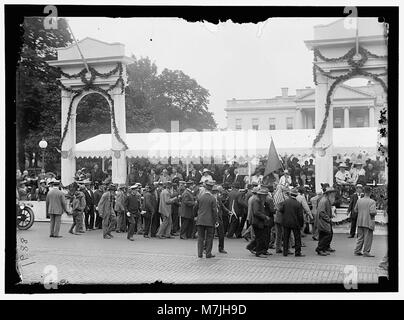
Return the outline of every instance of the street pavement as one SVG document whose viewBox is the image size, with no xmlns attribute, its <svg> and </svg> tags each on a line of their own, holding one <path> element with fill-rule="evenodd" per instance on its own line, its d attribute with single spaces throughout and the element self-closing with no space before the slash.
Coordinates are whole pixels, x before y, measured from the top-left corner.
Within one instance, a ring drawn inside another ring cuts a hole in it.
<svg viewBox="0 0 404 320">
<path fill-rule="evenodd" d="M 183 284 L 208 284 L 289 283 L 318 284 L 337 283 L 343 285 L 345 276 L 355 268 L 358 275 L 358 283 L 377 283 L 380 272 L 378 265 L 387 251 L 387 236 L 375 236 L 372 249 L 375 258 L 368 258 L 352 255 L 356 239 L 348 239 L 346 234 L 335 234 L 331 245 L 337 251 L 326 257 L 318 256 L 314 250 L 317 244 L 309 235 L 302 239 L 306 246 L 301 251 L 307 256 L 299 258 L 292 256 L 285 257 L 270 250 L 273 254 L 266 259 L 257 258 L 244 248 L 248 243 L 243 239 L 225 239 L 225 248 L 229 254 L 218 253 L 218 241 L 215 237 L 213 254 L 217 257 L 209 259 L 197 257 L 196 239 L 182 240 L 177 237 L 173 239 L 146 238 L 137 234 L 133 242 L 126 240 L 126 234 L 113 232 L 114 238 L 109 240 L 103 239 L 101 230 L 89 231 L 79 236 L 68 234 L 69 224 L 62 224 L 61 231 L 62 238 L 49 238 L 49 222 L 36 222 L 31 229 L 17 232 L 17 240 L 18 264 L 23 283 L 42 282 L 50 277 L 56 276 L 57 281 L 75 284 L 140 284 L 157 282 Z"/>
</svg>

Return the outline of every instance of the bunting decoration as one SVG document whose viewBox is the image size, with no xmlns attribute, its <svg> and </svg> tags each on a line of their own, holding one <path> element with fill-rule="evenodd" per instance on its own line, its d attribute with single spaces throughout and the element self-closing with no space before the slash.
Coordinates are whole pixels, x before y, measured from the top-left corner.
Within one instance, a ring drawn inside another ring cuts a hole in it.
<svg viewBox="0 0 404 320">
<path fill-rule="evenodd" d="M 86 76 L 88 72 L 86 68 L 83 68 L 78 74 L 69 74 L 62 71 L 60 67 L 57 68 L 51 67 L 51 70 L 56 73 L 57 78 L 62 76 L 69 79 L 80 78 L 84 86 L 80 89 L 75 90 L 69 87 L 67 87 L 59 80 L 55 83 L 62 89 L 73 94 L 70 103 L 66 123 L 65 122 L 63 133 L 60 142 L 60 146 L 62 145 L 67 133 L 69 124 L 70 123 L 74 101 L 84 92 L 92 90 L 100 93 L 106 97 L 110 105 L 110 113 L 113 131 L 113 133 L 117 139 L 123 146 L 123 150 L 127 150 L 128 148 L 127 144 L 123 140 L 120 135 L 116 124 L 114 102 L 109 92 L 120 86 L 122 94 L 124 92 L 125 84 L 122 76 L 123 72 L 122 64 L 118 62 L 116 67 L 108 72 L 104 73 L 100 73 L 93 67 L 89 66 L 90 76 L 88 80 Z M 94 84 L 96 77 L 105 79 L 117 73 L 119 71 L 117 81 L 105 90 Z"/>
</svg>

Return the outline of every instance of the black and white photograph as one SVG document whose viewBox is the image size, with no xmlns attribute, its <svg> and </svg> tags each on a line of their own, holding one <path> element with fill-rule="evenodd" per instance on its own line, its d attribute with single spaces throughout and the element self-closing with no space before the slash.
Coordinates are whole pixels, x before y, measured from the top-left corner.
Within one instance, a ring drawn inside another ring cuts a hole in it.
<svg viewBox="0 0 404 320">
<path fill-rule="evenodd" d="M 315 290 L 326 287 L 328 291 L 397 291 L 398 227 L 398 7 L 369 8 L 342 6 L 311 12 L 308 7 L 283 9 L 272 7 L 248 7 L 242 22 L 243 7 L 230 7 L 215 11 L 215 7 L 186 8 L 185 12 L 166 7 L 115 7 L 37 4 L 33 7 L 7 4 L 4 8 L 6 48 L 7 144 L 6 186 L 7 198 L 7 246 L 14 250 L 15 286 L 32 293 L 30 286 L 42 287 L 41 293 L 57 293 L 78 286 L 83 294 L 88 289 L 131 285 L 134 292 L 184 291 L 231 291 L 262 292 Z M 13 46 L 16 55 L 7 52 Z"/>
</svg>

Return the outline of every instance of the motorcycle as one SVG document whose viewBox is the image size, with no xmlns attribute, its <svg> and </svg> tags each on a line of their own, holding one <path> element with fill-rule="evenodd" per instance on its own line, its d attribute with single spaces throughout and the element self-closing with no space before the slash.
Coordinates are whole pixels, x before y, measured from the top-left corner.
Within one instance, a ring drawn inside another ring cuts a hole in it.
<svg viewBox="0 0 404 320">
<path fill-rule="evenodd" d="M 21 202 L 20 201 L 17 205 L 17 228 L 20 230 L 27 230 L 33 225 L 34 221 L 34 213 L 32 209 L 33 205 L 27 203 Z"/>
</svg>

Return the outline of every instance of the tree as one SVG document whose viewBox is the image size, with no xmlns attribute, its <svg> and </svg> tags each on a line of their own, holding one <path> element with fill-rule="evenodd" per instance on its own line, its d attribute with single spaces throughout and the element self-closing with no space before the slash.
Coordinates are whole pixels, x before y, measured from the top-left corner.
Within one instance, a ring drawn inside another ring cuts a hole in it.
<svg viewBox="0 0 404 320">
<path fill-rule="evenodd" d="M 180 130 L 191 128 L 198 130 L 217 128 L 212 113 L 208 111 L 209 96 L 209 92 L 201 86 L 193 79 L 179 70 L 174 70 L 164 69 L 162 73 L 158 74 L 156 65 L 147 58 L 136 59 L 134 56 L 135 62 L 128 66 L 128 80 L 126 112 L 127 116 L 127 128 L 128 132 L 146 132 L 158 127 L 169 132 L 171 119 L 180 121 Z"/>
<path fill-rule="evenodd" d="M 23 27 L 23 42 L 20 55 L 20 59 L 17 69 L 17 87 L 16 108 L 17 144 L 18 148 L 17 153 L 18 163 L 20 168 L 24 168 L 26 154 L 41 153 L 38 143 L 43 137 L 48 141 L 47 158 L 48 169 L 53 169 L 52 165 L 61 161 L 52 161 L 60 156 L 55 148 L 58 146 L 58 137 L 60 137 L 60 91 L 55 82 L 57 75 L 48 68 L 46 61 L 56 58 L 56 48 L 66 46 L 72 41 L 65 19 L 59 19 L 58 24 L 58 29 L 45 30 L 43 24 L 43 18 L 30 17 L 24 19 Z"/>
</svg>

